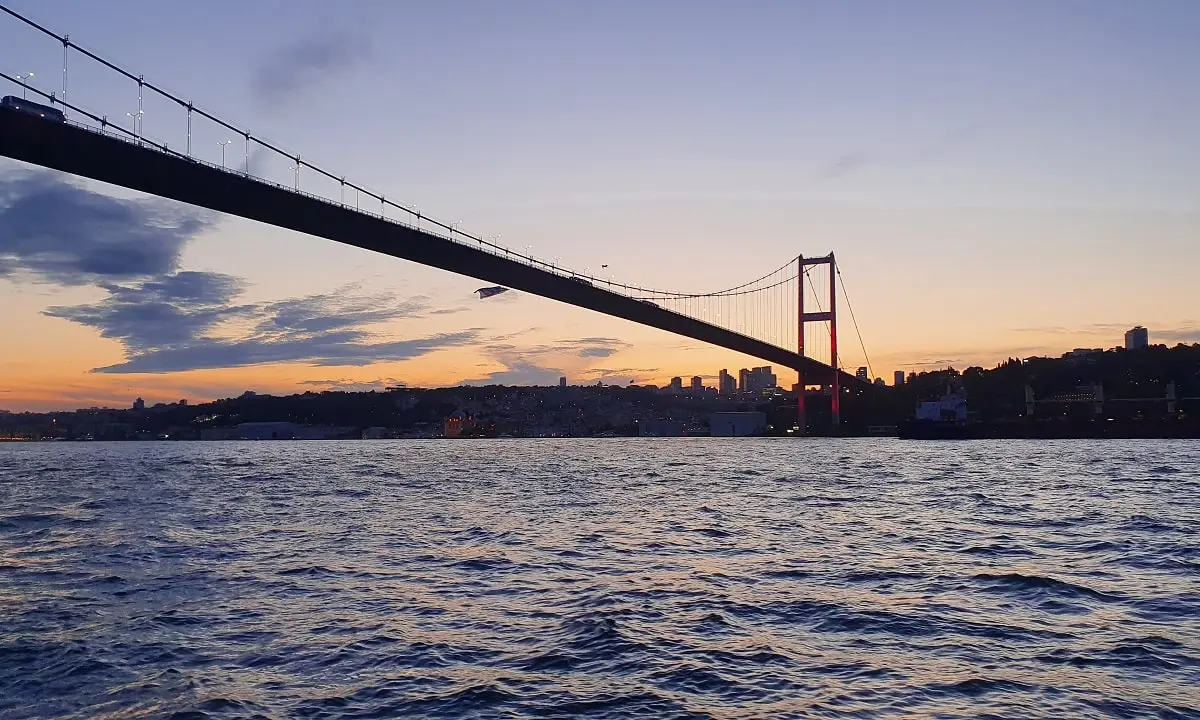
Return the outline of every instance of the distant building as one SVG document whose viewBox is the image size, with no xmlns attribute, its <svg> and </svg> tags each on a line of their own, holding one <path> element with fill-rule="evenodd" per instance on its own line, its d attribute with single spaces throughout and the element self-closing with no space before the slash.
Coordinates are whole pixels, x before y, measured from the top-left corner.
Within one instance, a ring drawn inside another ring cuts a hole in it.
<svg viewBox="0 0 1200 720">
<path fill-rule="evenodd" d="M 443 435 L 447 438 L 453 438 L 461 436 L 463 432 L 470 430 L 474 428 L 474 418 L 460 410 L 457 410 L 446 418 L 443 425 Z"/>
<path fill-rule="evenodd" d="M 1098 356 L 1102 355 L 1104 351 L 1100 349 L 1077 348 L 1062 355 L 1063 360 L 1072 365 L 1089 364 L 1094 364 Z"/>
<path fill-rule="evenodd" d="M 750 370 L 743 368 L 739 371 L 738 388 L 741 392 L 749 392 L 749 382 Z"/>
<path fill-rule="evenodd" d="M 218 427 L 214 428 L 204 428 L 200 430 L 200 439 L 207 441 L 219 441 L 234 440 L 238 438 L 238 429 L 235 427 Z"/>
<path fill-rule="evenodd" d="M 727 369 L 721 369 L 718 378 L 718 393 L 723 396 L 736 394 L 737 390 L 737 382 L 729 373 Z"/>
<path fill-rule="evenodd" d="M 894 386 L 898 387 L 905 385 L 905 375 L 904 371 L 900 370 L 896 370 L 894 373 Z"/>
<path fill-rule="evenodd" d="M 920 421 L 961 422 L 965 422 L 967 418 L 967 411 L 966 396 L 960 391 L 947 394 L 938 400 L 921 402 L 917 408 L 915 418 Z"/>
<path fill-rule="evenodd" d="M 868 367 L 859 367 L 856 371 L 856 377 L 857 379 L 865 382 L 869 382 Z"/>
<path fill-rule="evenodd" d="M 701 376 L 693 376 L 691 379 L 690 389 L 691 389 L 693 393 L 699 393 L 703 391 L 703 384 Z"/>
<path fill-rule="evenodd" d="M 564 388 L 567 387 L 567 377 L 563 376 L 559 378 L 559 382 L 558 384 L 560 388 Z"/>
<path fill-rule="evenodd" d="M 683 388 L 682 383 L 682 378 L 677 376 L 672 378 L 667 388 L 669 392 L 672 392 L 677 394 L 682 392 Z"/>
<path fill-rule="evenodd" d="M 238 424 L 236 428 L 236 438 L 244 440 L 289 440 L 299 438 L 301 427 L 291 422 L 247 422 Z"/>
<path fill-rule="evenodd" d="M 767 422 L 766 415 L 761 412 L 722 412 L 711 415 L 710 420 L 710 431 L 712 436 L 721 437 L 742 437 L 762 435 L 767 430 Z"/>
<path fill-rule="evenodd" d="M 684 422 L 676 420 L 646 420 L 638 422 L 639 437 L 682 437 L 684 429 Z"/>
<path fill-rule="evenodd" d="M 133 404 L 132 409 L 136 411 L 140 411 L 145 409 L 145 401 L 140 397 L 135 400 Z"/>
<path fill-rule="evenodd" d="M 883 378 L 875 378 L 874 383 L 877 386 L 886 386 L 886 384 Z"/>
<path fill-rule="evenodd" d="M 764 366 L 740 371 L 741 391 L 748 393 L 757 393 L 777 387 L 777 377 L 772 371 L 771 366 Z"/>
<path fill-rule="evenodd" d="M 1148 347 L 1148 330 L 1142 326 L 1139 325 L 1126 332 L 1124 336 L 1125 346 L 1125 350 L 1131 350 L 1144 348 Z"/>
</svg>

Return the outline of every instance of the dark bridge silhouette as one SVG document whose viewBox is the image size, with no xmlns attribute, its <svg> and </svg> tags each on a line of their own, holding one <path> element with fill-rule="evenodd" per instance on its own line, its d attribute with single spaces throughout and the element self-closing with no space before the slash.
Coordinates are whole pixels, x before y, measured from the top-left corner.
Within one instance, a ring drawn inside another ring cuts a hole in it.
<svg viewBox="0 0 1200 720">
<path fill-rule="evenodd" d="M 722 347 L 798 371 L 808 384 L 828 384 L 834 381 L 833 367 L 779 346 L 601 287 L 582 277 L 565 276 L 526 261 L 479 248 L 250 176 L 211 165 L 141 140 L 130 140 L 73 123 L 55 122 L 7 108 L 0 108 L 0 154 L 17 160 L 355 246 L 545 297 Z M 839 385 L 858 383 L 853 376 L 838 372 Z"/>
</svg>

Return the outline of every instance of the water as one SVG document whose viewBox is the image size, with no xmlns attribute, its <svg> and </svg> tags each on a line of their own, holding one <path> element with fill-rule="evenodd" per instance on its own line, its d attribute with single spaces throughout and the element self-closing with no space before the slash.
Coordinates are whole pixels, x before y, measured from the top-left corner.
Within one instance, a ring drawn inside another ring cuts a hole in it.
<svg viewBox="0 0 1200 720">
<path fill-rule="evenodd" d="M 1 717 L 352 718 L 387 717 L 800 718 L 804 717 L 1200 718 L 1200 442 L 1177 441 L 907 443 L 891 440 L 558 440 L 0 445 L 0 713 Z"/>
</svg>

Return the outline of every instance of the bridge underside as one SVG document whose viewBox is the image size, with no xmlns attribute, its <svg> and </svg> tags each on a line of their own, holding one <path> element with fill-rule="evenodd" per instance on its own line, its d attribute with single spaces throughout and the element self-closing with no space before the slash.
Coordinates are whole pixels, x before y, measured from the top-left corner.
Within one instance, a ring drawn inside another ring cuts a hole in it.
<svg viewBox="0 0 1200 720">
<path fill-rule="evenodd" d="M 355 246 L 519 290 L 705 342 L 802 372 L 807 383 L 822 384 L 832 382 L 833 368 L 797 353 L 594 286 L 412 228 L 171 154 L 71 125 L 47 121 L 0 107 L 0 154 L 17 160 Z M 844 385 L 855 382 L 854 377 L 841 372 Z"/>
</svg>

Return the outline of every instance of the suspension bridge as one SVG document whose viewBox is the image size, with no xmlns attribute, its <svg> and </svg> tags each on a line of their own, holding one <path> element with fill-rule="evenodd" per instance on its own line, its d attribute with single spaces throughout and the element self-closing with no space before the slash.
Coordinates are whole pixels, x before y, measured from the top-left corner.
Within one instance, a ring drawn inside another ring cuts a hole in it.
<svg viewBox="0 0 1200 720">
<path fill-rule="evenodd" d="M 0 74 L 23 99 L 0 108 L 0 156 L 332 240 L 548 298 L 704 342 L 795 370 L 799 387 L 820 385 L 831 398 L 832 423 L 838 425 L 840 400 L 845 389 L 862 385 L 862 380 L 840 370 L 838 347 L 838 288 L 854 319 L 834 253 L 815 257 L 798 256 L 757 279 L 713 292 L 682 292 L 642 286 L 567 268 L 434 218 L 333 173 L 143 78 L 0 4 L 8 20 L 62 47 L 62 87 L 44 88 L 34 73 Z M 111 122 L 106 114 L 86 107 L 67 92 L 73 58 L 76 66 L 81 59 L 137 89 L 137 110 L 122 114 L 129 122 Z M 183 112 L 182 143 L 172 144 L 144 133 L 146 100 L 153 97 Z M 226 163 L 229 140 L 220 142 L 220 164 L 207 159 L 192 146 L 201 123 L 240 139 L 241 162 Z M 264 151 L 290 164 L 291 182 L 284 184 L 256 170 L 252 158 Z M 798 427 L 804 432 L 805 392 L 798 395 Z M 309 184 L 334 190 L 326 194 L 309 191 Z"/>
</svg>

